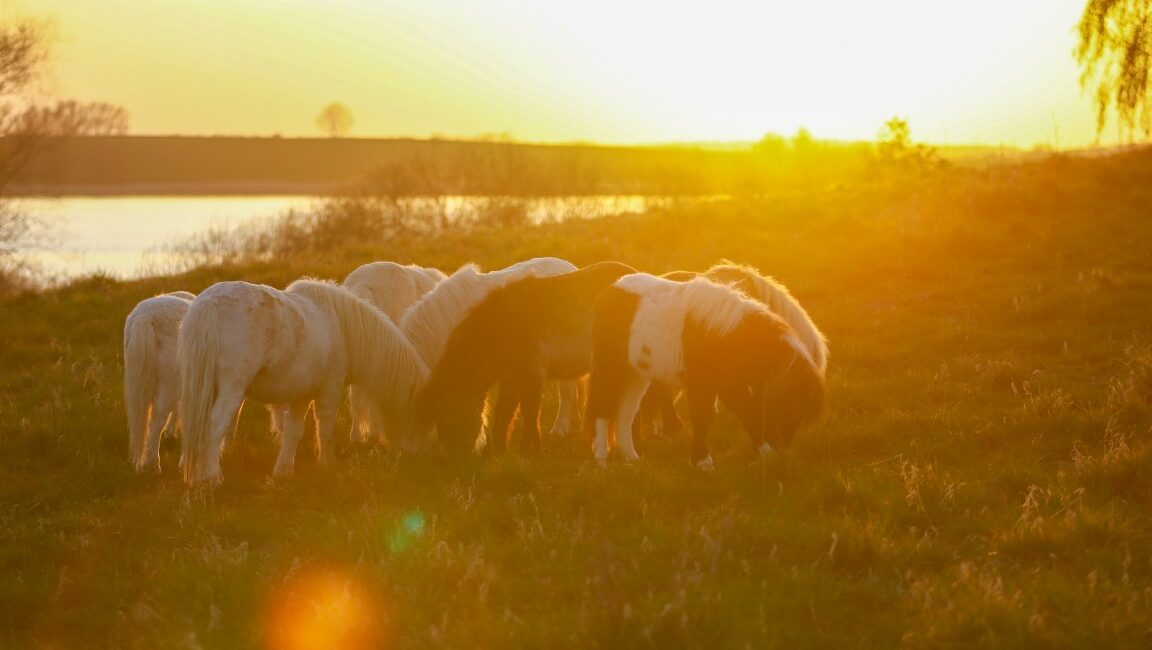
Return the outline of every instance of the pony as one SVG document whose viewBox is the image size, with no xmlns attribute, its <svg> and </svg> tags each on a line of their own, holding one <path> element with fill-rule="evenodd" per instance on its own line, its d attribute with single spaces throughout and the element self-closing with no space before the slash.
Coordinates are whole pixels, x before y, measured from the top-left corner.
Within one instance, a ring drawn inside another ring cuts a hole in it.
<svg viewBox="0 0 1152 650">
<path fill-rule="evenodd" d="M 474 263 L 463 266 L 415 303 L 404 315 L 400 322 L 400 329 L 419 353 L 428 368 L 434 367 L 440 362 L 452 333 L 474 307 L 493 291 L 515 280 L 531 276 L 546 277 L 576 271 L 575 265 L 552 256 L 526 260 L 497 271 L 483 273 Z M 552 433 L 562 435 L 569 431 L 576 414 L 577 391 L 575 382 L 564 382 L 560 388 L 560 408 Z M 412 452 L 426 451 L 432 439 L 415 426 L 408 426 L 397 442 L 401 449 Z"/>
<path fill-rule="evenodd" d="M 178 291 L 147 298 L 136 305 L 126 317 L 123 336 L 124 372 L 124 400 L 129 432 L 129 458 L 139 473 L 150 467 L 157 473 L 160 469 L 159 446 L 162 436 L 169 426 L 175 429 L 179 426 L 179 419 L 173 420 L 179 397 L 179 372 L 177 358 L 177 341 L 179 326 L 195 295 L 184 291 Z"/>
<path fill-rule="evenodd" d="M 504 450 L 517 409 L 522 408 L 525 425 L 524 445 L 531 450 L 540 448 L 539 407 L 543 381 L 553 379 L 574 380 L 588 373 L 592 362 L 592 323 L 595 298 L 620 277 L 635 272 L 634 268 L 618 262 L 601 262 L 561 275 L 546 277 L 525 277 L 492 291 L 453 329 L 442 354 L 415 400 L 414 419 L 429 429 L 433 423 L 443 444 L 457 448 L 475 446 L 483 417 L 483 406 L 488 389 L 499 382 L 500 390 L 487 442 L 492 451 Z"/>
<path fill-rule="evenodd" d="M 624 276 L 603 293 L 596 303 L 593 332 L 594 359 L 587 416 L 595 425 L 594 456 L 601 465 L 607 463 L 609 430 L 615 424 L 617 447 L 626 460 L 637 460 L 631 429 L 640 402 L 653 379 L 686 389 L 693 431 L 691 459 L 700 469 L 712 469 L 713 462 L 706 442 L 717 398 L 736 414 L 761 456 L 790 445 L 798 428 L 815 420 L 823 411 L 826 390 L 824 376 L 792 327 L 766 306 L 725 285 L 700 277 L 684 283 L 640 273 Z"/>
<path fill-rule="evenodd" d="M 214 284 L 192 302 L 180 330 L 178 350 L 181 378 L 180 412 L 184 423 L 184 479 L 191 485 L 222 480 L 219 459 L 222 440 L 247 398 L 286 406 L 279 453 L 272 475 L 281 477 L 293 474 L 294 456 L 309 405 L 315 403 L 320 464 L 330 464 L 334 455 L 330 435 L 346 383 L 356 383 L 373 393 L 387 422 L 399 421 L 409 408 L 416 387 L 425 381 L 428 370 L 417 352 L 387 316 L 346 289 L 331 282 L 300 279 L 284 290 L 237 281 Z"/>
<path fill-rule="evenodd" d="M 344 287 L 383 312 L 395 323 L 399 323 L 407 310 L 447 276 L 438 269 L 413 265 L 402 265 L 392 262 L 380 261 L 363 265 L 352 271 L 343 282 Z M 351 436 L 364 441 L 386 438 L 381 420 L 381 414 L 373 406 L 373 399 L 357 385 L 351 385 L 348 392 L 352 421 Z"/>
<path fill-rule="evenodd" d="M 769 276 L 763 276 L 756 268 L 724 261 L 711 267 L 702 274 L 686 271 L 675 271 L 663 274 L 663 278 L 684 283 L 701 276 L 714 281 L 734 287 L 749 297 L 761 302 L 790 325 L 806 348 L 822 375 L 826 374 L 827 362 L 829 354 L 827 339 L 805 310 L 784 285 Z M 662 417 L 656 420 L 657 432 L 662 424 L 665 433 L 676 433 L 683 429 L 683 425 L 675 410 L 672 390 L 655 380 L 644 399 L 643 408 L 658 408 Z"/>
</svg>

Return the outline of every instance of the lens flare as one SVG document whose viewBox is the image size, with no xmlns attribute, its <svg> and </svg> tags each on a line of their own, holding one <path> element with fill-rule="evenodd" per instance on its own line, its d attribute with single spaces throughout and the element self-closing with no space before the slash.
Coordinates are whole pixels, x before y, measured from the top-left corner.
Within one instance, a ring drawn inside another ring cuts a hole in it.
<svg viewBox="0 0 1152 650">
<path fill-rule="evenodd" d="M 389 548 L 394 553 L 405 551 L 418 539 L 423 535 L 425 524 L 424 515 L 417 510 L 405 514 L 397 524 L 389 538 Z"/>
<path fill-rule="evenodd" d="M 376 595 L 363 580 L 358 578 L 351 572 L 333 568 L 310 569 L 295 573 L 270 597 L 264 626 L 264 647 L 270 650 L 306 650 L 336 648 L 345 649 L 378 648 L 387 646 L 388 617 Z"/>
</svg>

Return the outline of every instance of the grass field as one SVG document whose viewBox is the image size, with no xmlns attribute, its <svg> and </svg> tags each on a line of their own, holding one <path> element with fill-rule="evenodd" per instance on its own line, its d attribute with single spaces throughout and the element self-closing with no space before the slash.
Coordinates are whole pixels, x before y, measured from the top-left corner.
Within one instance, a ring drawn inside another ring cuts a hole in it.
<svg viewBox="0 0 1152 650">
<path fill-rule="evenodd" d="M 636 216 L 372 241 L 250 265 L 198 269 L 183 276 L 122 283 L 97 278 L 0 301 L 0 647 L 89 647 L 631 647 L 1152 646 L 1152 154 L 1138 153 L 1110 158 L 1064 159 L 950 172 L 918 184 L 846 185 L 676 207 Z M 175 472 L 178 444 L 164 445 L 162 477 L 138 477 L 128 465 L 120 380 L 122 320 L 136 301 L 163 290 L 201 290 L 216 280 L 240 278 L 280 285 L 304 273 L 338 278 L 370 258 L 452 267 L 471 260 L 493 269 L 535 255 L 558 255 L 579 264 L 614 258 L 651 272 L 703 268 L 723 257 L 753 265 L 787 283 L 830 339 L 830 412 L 781 457 L 755 463 L 746 435 L 724 414 L 712 437 L 717 472 L 696 472 L 687 462 L 687 439 L 642 439 L 642 462 L 597 469 L 583 439 L 548 440 L 543 456 L 450 460 L 398 458 L 384 449 L 345 444 L 336 467 L 326 470 L 302 452 L 293 481 L 268 480 L 276 449 L 261 408 L 244 411 L 239 443 L 224 454 L 225 485 L 210 494 L 187 492 Z"/>
</svg>

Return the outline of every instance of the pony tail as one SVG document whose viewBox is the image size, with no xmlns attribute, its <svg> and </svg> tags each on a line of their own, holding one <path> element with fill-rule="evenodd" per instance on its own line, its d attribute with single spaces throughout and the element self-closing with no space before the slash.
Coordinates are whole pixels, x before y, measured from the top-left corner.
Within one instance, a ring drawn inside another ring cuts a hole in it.
<svg viewBox="0 0 1152 650">
<path fill-rule="evenodd" d="M 130 320 L 125 330 L 124 355 L 124 401 L 129 429 L 129 452 L 132 462 L 137 465 L 141 462 L 141 458 L 149 425 L 158 375 L 157 361 L 155 357 L 156 345 L 155 331 L 151 319 L 140 315 Z"/>
<path fill-rule="evenodd" d="M 201 478 L 210 435 L 211 415 L 216 395 L 216 370 L 219 341 L 218 313 L 216 303 L 209 301 L 193 303 L 180 327 L 178 342 L 178 356 L 181 380 L 179 409 L 183 424 L 182 449 L 183 473 L 185 481 L 191 485 Z"/>
</svg>

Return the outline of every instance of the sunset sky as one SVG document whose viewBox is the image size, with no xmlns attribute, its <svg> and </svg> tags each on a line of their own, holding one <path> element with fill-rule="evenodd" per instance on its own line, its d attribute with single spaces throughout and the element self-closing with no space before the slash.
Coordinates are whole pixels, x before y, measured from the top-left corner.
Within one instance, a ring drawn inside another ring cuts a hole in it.
<svg viewBox="0 0 1152 650">
<path fill-rule="evenodd" d="M 163 0 L 21 0 L 22 13 L 52 18 L 59 36 L 50 91 L 58 96 L 116 103 L 129 109 L 133 133 L 166 134 L 320 135 L 313 120 L 324 105 L 337 99 L 353 109 L 355 136 L 468 136 L 506 132 L 521 140 L 629 143 L 757 139 L 768 131 L 789 135 L 802 126 L 821 138 L 874 139 L 884 120 L 896 114 L 909 119 L 915 138 L 941 144 L 1086 145 L 1096 138 L 1091 101 L 1080 89 L 1073 53 L 1075 26 L 1085 0 L 897 0 L 798 2 L 615 0 Z M 1115 129 L 1108 129 L 1101 141 L 1115 141 Z"/>
</svg>

